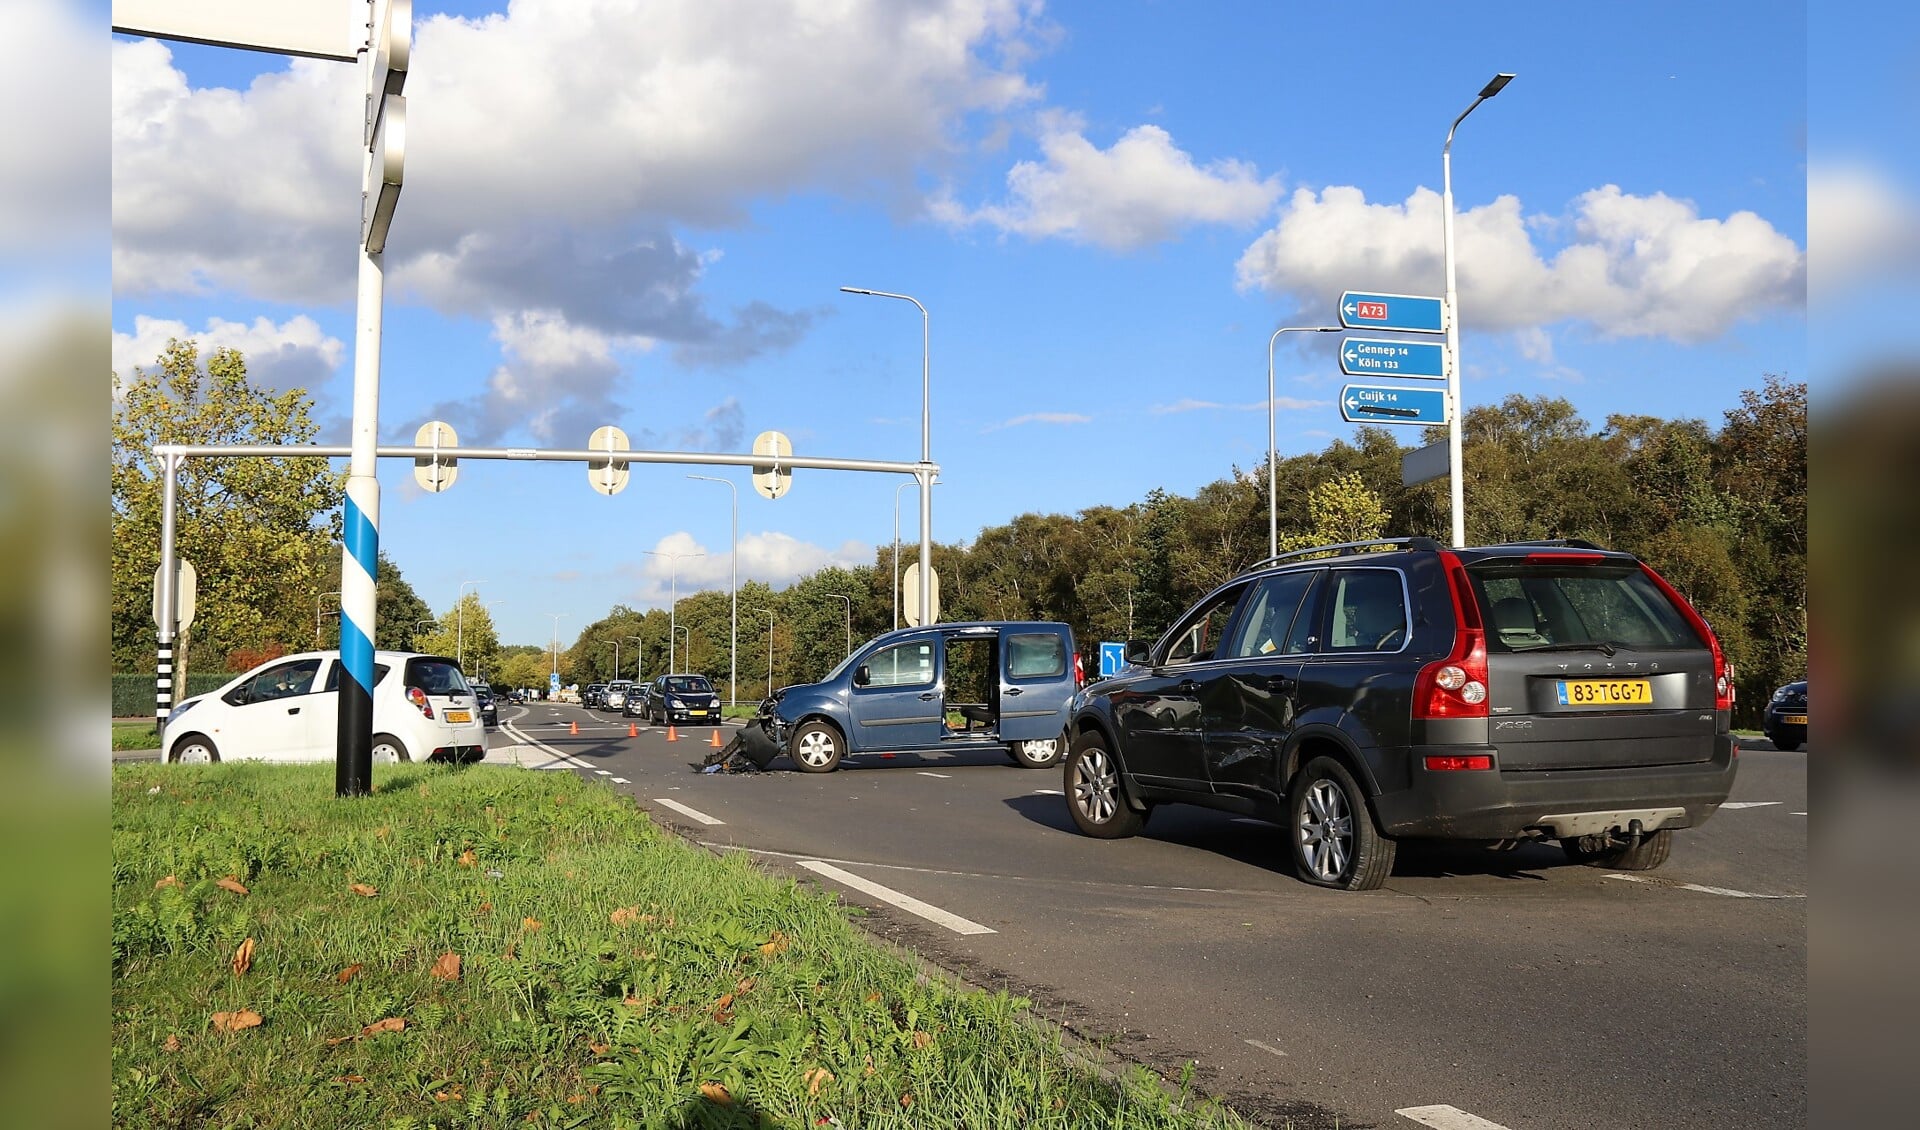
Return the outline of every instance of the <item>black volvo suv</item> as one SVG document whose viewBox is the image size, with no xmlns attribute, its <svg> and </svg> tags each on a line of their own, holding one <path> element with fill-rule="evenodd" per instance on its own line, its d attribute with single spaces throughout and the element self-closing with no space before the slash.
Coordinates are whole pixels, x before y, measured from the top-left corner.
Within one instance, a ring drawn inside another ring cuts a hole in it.
<svg viewBox="0 0 1920 1130">
<path fill-rule="evenodd" d="M 1701 825 L 1730 794 L 1737 750 L 1730 733 L 1733 677 L 1711 630 L 1686 599 L 1633 555 L 1568 540 L 1450 549 L 1424 537 L 1323 546 L 1267 560 L 1206 596 L 1153 645 L 1129 642 L 1126 670 L 1082 690 L 1072 702 L 1064 787 L 1072 820 L 1087 835 L 1110 839 L 1138 833 L 1157 803 L 1191 803 L 1271 820 L 1287 828 L 1297 871 L 1309 883 L 1346 890 L 1376 889 L 1389 875 L 1400 838 L 1504 842 L 1556 838 L 1574 860 L 1624 870 L 1648 870 L 1666 862 L 1674 829 Z"/>
</svg>

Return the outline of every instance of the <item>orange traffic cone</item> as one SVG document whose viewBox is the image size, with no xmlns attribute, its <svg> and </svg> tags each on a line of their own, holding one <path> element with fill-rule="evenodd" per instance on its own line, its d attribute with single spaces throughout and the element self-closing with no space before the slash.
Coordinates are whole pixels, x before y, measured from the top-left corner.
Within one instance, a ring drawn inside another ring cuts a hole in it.
<svg viewBox="0 0 1920 1130">
<path fill-rule="evenodd" d="M 577 721 L 571 724 L 570 735 L 577 736 L 579 733 L 579 729 Z"/>
<path fill-rule="evenodd" d="M 721 748 L 723 743 L 721 742 L 719 730 L 715 729 L 711 733 L 708 745 L 713 748 Z"/>
<path fill-rule="evenodd" d="M 668 730 L 667 741 L 672 742 L 678 742 L 677 732 L 674 726 L 670 724 Z"/>
<path fill-rule="evenodd" d="M 630 723 L 629 728 L 629 737 L 638 737 L 637 724 L 633 723 Z"/>
</svg>

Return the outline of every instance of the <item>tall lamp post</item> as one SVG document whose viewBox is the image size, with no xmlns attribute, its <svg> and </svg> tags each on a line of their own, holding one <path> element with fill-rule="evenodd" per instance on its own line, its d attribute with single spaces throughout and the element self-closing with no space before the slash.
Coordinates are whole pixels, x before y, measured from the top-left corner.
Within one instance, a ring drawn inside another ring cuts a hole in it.
<svg viewBox="0 0 1920 1130">
<path fill-rule="evenodd" d="M 843 600 L 847 604 L 846 615 L 846 646 L 847 654 L 851 654 L 851 608 L 852 600 L 850 596 L 844 594 L 830 593 L 825 595 Z"/>
<path fill-rule="evenodd" d="M 677 628 L 677 561 L 684 557 L 704 557 L 706 553 L 680 553 L 668 551 L 644 551 L 650 555 L 670 558 L 670 616 L 668 673 L 674 673 L 673 650 Z"/>
<path fill-rule="evenodd" d="M 691 627 L 683 629 L 674 629 L 684 635 L 684 646 L 681 652 L 681 658 L 690 668 L 691 634 Z"/>
<path fill-rule="evenodd" d="M 641 666 L 644 644 L 644 640 L 641 635 L 623 637 L 624 639 L 636 642 L 636 667 L 635 684 L 639 683 L 642 677 Z M 616 676 L 619 674 L 616 666 Z"/>
<path fill-rule="evenodd" d="M 923 394 L 921 467 L 916 473 L 921 495 L 921 517 L 919 572 L 917 577 L 919 621 L 922 626 L 932 622 L 931 496 L 932 474 L 928 468 L 931 463 L 930 446 L 930 318 L 924 305 L 909 295 L 843 286 L 839 290 L 848 293 L 896 299 L 913 303 L 923 315 Z"/>
<path fill-rule="evenodd" d="M 437 627 L 439 623 L 438 619 L 428 618 L 426 619 L 420 619 L 416 620 L 416 635 L 415 646 L 418 647 L 419 642 L 417 638 L 419 634 L 419 630 L 421 625 L 433 624 Z"/>
<path fill-rule="evenodd" d="M 727 485 L 732 493 L 732 520 L 730 550 L 730 653 L 729 695 L 730 705 L 737 706 L 737 551 L 738 529 L 738 493 L 736 484 L 729 479 L 689 473 L 688 478 L 719 483 Z M 896 531 L 896 563 L 897 567 L 897 535 Z"/>
<path fill-rule="evenodd" d="M 771 699 L 773 692 L 774 668 L 774 613 L 772 609 L 762 608 L 753 610 L 765 614 L 768 618 L 767 634 L 768 652 L 767 697 Z"/>
<path fill-rule="evenodd" d="M 476 586 L 486 581 L 462 581 L 460 588 L 460 594 L 456 601 L 456 662 L 464 674 L 463 631 L 463 601 L 466 587 L 470 585 Z"/>
<path fill-rule="evenodd" d="M 557 629 L 558 619 L 565 617 L 566 613 L 549 613 L 553 621 L 552 651 L 553 657 L 552 674 L 557 677 L 558 673 L 557 660 Z"/>
<path fill-rule="evenodd" d="M 1452 546 L 1465 546 L 1465 522 L 1463 472 L 1463 435 L 1464 415 L 1460 387 L 1459 320 L 1454 243 L 1454 208 L 1451 184 L 1451 145 L 1458 125 L 1484 101 L 1498 94 L 1516 76 L 1511 73 L 1497 73 L 1481 90 L 1472 104 L 1454 120 L 1448 132 L 1443 152 L 1443 248 L 1445 267 L 1446 345 L 1448 403 L 1453 414 L 1449 431 L 1450 500 Z"/>
<path fill-rule="evenodd" d="M 1277 447 L 1274 404 L 1275 400 L 1275 375 L 1274 352 L 1278 338 L 1283 334 L 1295 332 L 1335 333 L 1342 332 L 1342 326 L 1318 326 L 1314 327 L 1283 327 L 1275 330 L 1269 341 L 1266 410 L 1268 430 L 1269 528 L 1269 558 L 1277 557 Z"/>
</svg>

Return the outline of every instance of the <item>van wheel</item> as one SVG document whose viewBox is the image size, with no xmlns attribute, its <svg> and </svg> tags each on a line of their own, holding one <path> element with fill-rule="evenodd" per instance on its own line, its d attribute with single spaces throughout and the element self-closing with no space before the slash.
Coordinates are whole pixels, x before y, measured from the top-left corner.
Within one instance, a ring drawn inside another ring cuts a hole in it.
<svg viewBox="0 0 1920 1130">
<path fill-rule="evenodd" d="M 825 773 L 836 770 L 844 754 L 844 742 L 838 731 L 828 724 L 814 719 L 800 726 L 791 740 L 789 755 L 799 769 L 811 773 Z"/>
<path fill-rule="evenodd" d="M 1113 839 L 1130 837 L 1138 833 L 1145 824 L 1146 814 L 1129 807 L 1123 788 L 1118 762 L 1107 749 L 1105 739 L 1098 731 L 1088 730 L 1075 740 L 1063 766 L 1064 788 L 1071 818 L 1081 833 L 1094 838 Z"/>
<path fill-rule="evenodd" d="M 1347 767 L 1331 757 L 1316 757 L 1299 772 L 1290 791 L 1290 840 L 1299 877 L 1312 884 L 1339 890 L 1371 890 L 1380 887 L 1391 872 L 1398 845 L 1375 828 L 1363 794 Z"/>
<path fill-rule="evenodd" d="M 411 760 L 404 743 L 391 734 L 378 734 L 372 739 L 370 761 L 375 764 L 395 764 Z"/>
<path fill-rule="evenodd" d="M 1572 862 L 1614 870 L 1635 871 L 1653 870 L 1664 864 L 1670 858 L 1673 836 L 1672 829 L 1664 828 L 1638 837 L 1628 837 L 1627 846 L 1596 850 L 1582 846 L 1582 840 L 1574 838 L 1561 839 L 1563 850 Z"/>
<path fill-rule="evenodd" d="M 203 735 L 196 733 L 189 735 L 173 746 L 169 760 L 176 763 L 197 764 L 218 763 L 221 759 L 214 743 Z"/>
<path fill-rule="evenodd" d="M 1013 742 L 1011 746 L 1011 754 L 1017 764 L 1025 768 L 1040 769 L 1051 767 L 1060 761 L 1066 744 L 1063 735 L 1056 738 Z"/>
</svg>

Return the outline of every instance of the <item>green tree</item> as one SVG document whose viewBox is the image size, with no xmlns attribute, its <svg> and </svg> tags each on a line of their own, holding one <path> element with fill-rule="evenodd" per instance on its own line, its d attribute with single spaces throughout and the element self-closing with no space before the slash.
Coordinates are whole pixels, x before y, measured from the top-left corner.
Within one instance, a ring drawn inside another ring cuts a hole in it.
<svg viewBox="0 0 1920 1130">
<path fill-rule="evenodd" d="M 1379 498 L 1365 486 L 1358 472 L 1348 472 L 1314 487 L 1309 493 L 1308 506 L 1311 525 L 1307 532 L 1285 535 L 1280 540 L 1282 551 L 1289 551 L 1336 543 L 1360 541 L 1379 537 L 1390 516 Z"/>
<path fill-rule="evenodd" d="M 314 607 L 328 587 L 320 579 L 337 573 L 340 512 L 344 479 L 319 458 L 195 458 L 184 461 L 177 478 L 175 554 L 195 565 L 198 577 L 197 610 L 191 633 L 194 670 L 219 670 L 230 653 L 299 650 L 314 640 Z M 112 654 L 117 669 L 136 670 L 151 666 L 156 639 L 151 617 L 152 581 L 159 559 L 163 477 L 152 448 L 161 443 L 293 445 L 311 442 L 317 431 L 304 390 L 272 394 L 250 384 L 243 355 L 232 349 L 215 350 L 203 366 L 195 342 L 172 340 L 153 365 L 115 376 L 116 401 L 112 426 L 111 569 Z"/>
</svg>

